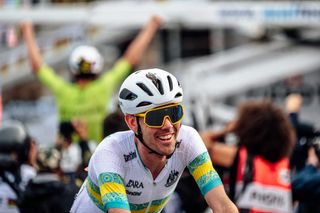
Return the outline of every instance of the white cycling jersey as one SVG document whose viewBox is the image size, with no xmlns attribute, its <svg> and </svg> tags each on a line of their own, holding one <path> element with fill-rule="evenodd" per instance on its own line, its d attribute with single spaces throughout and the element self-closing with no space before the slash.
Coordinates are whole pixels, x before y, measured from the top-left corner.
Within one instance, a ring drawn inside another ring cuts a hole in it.
<svg viewBox="0 0 320 213">
<path fill-rule="evenodd" d="M 187 167 L 197 183 L 203 195 L 213 188 L 221 184 L 221 180 L 217 173 L 213 168 L 211 161 L 206 148 L 200 136 L 196 130 L 188 126 L 182 125 L 177 140 L 177 147 L 174 153 L 155 180 L 150 171 L 145 166 L 141 160 L 136 146 L 134 142 L 134 135 L 133 131 L 118 132 L 106 138 L 101 142 L 92 156 L 89 165 L 88 176 L 81 188 L 76 198 L 72 207 L 71 212 L 82 213 L 96 213 L 106 212 L 111 208 L 120 208 L 129 210 L 136 213 L 149 212 L 160 212 L 168 201 L 173 193 L 184 169 Z"/>
</svg>

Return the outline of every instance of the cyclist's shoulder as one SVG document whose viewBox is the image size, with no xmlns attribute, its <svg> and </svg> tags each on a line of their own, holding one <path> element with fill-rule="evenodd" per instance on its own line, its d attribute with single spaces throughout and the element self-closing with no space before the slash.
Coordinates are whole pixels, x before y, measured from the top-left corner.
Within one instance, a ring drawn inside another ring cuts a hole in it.
<svg viewBox="0 0 320 213">
<path fill-rule="evenodd" d="M 179 131 L 179 136 L 183 138 L 184 137 L 189 137 L 193 135 L 197 135 L 199 134 L 197 130 L 194 128 L 190 126 L 186 125 L 181 125 L 180 132 Z"/>
<path fill-rule="evenodd" d="M 134 146 L 134 134 L 131 130 L 128 130 L 124 131 L 120 131 L 112 134 L 104 138 L 100 144 L 98 145 L 97 150 L 117 150 L 119 151 L 129 149 L 133 146 Z"/>
<path fill-rule="evenodd" d="M 179 142 L 179 147 L 180 149 L 184 149 L 189 150 L 190 146 L 193 146 L 199 142 L 199 140 L 201 140 L 198 132 L 197 131 L 197 130 L 190 126 L 184 125 L 182 125 L 179 132 L 177 139 L 178 144 Z"/>
<path fill-rule="evenodd" d="M 189 125 L 183 124 L 181 125 L 181 129 L 183 129 L 187 131 L 198 131 L 193 127 Z"/>
<path fill-rule="evenodd" d="M 105 141 L 118 141 L 116 142 L 121 141 L 128 140 L 128 139 L 133 137 L 134 135 L 133 131 L 129 130 L 126 130 L 122 131 L 118 131 L 109 135 L 102 140 Z"/>
</svg>

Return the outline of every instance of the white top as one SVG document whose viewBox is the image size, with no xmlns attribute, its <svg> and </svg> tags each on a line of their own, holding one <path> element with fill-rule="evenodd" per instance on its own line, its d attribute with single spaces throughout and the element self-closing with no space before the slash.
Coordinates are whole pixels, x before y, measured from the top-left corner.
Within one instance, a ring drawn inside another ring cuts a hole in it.
<svg viewBox="0 0 320 213">
<path fill-rule="evenodd" d="M 221 180 L 213 167 L 206 148 L 200 136 L 196 130 L 188 126 L 182 125 L 177 140 L 177 147 L 174 153 L 155 180 L 148 168 L 146 168 L 141 160 L 136 146 L 134 140 L 134 133 L 131 131 L 118 132 L 106 138 L 101 142 L 92 156 L 89 165 L 88 177 L 81 188 L 72 207 L 71 212 L 84 213 L 98 213 L 105 212 L 110 208 L 121 208 L 130 210 L 132 212 L 160 212 L 168 201 L 173 193 L 184 169 L 187 167 L 197 183 L 203 195 L 213 188 L 221 184 Z"/>
<path fill-rule="evenodd" d="M 66 173 L 71 172 L 76 172 L 78 168 L 81 163 L 81 150 L 78 144 L 71 143 L 68 147 L 62 149 L 61 153 L 60 167 L 62 171 Z"/>
</svg>

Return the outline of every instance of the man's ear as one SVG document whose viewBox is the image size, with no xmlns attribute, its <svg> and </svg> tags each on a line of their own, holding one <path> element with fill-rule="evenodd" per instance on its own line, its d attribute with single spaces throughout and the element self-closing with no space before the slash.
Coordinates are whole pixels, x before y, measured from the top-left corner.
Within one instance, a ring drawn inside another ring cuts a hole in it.
<svg viewBox="0 0 320 213">
<path fill-rule="evenodd" d="M 136 118 L 135 116 L 130 114 L 126 114 L 124 117 L 125 121 L 127 125 L 132 131 L 136 132 L 137 130 L 137 125 Z"/>
</svg>

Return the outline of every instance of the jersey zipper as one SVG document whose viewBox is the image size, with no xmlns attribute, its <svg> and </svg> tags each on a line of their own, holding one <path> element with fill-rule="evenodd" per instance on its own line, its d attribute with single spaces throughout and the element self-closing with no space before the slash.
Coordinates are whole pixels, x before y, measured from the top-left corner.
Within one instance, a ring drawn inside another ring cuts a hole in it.
<svg viewBox="0 0 320 213">
<path fill-rule="evenodd" d="M 150 195 L 149 199 L 150 201 L 146 209 L 146 213 L 148 213 L 150 207 L 152 203 L 153 192 L 156 185 L 156 183 L 154 179 L 153 181 L 152 185 L 153 184 L 150 191 L 151 192 Z M 150 176 L 153 180 L 153 177 L 149 169 L 148 171 Z"/>
</svg>

